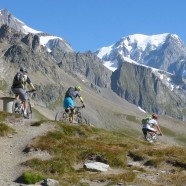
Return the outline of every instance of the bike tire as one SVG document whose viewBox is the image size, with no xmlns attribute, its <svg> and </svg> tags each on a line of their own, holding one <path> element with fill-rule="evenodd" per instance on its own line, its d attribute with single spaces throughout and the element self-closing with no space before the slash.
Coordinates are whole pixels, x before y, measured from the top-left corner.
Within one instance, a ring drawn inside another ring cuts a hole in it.
<svg viewBox="0 0 186 186">
<path fill-rule="evenodd" d="M 55 117 L 55 121 L 67 121 L 67 114 L 64 112 L 59 111 L 56 115 Z"/>
<path fill-rule="evenodd" d="M 78 125 L 79 124 L 88 125 L 88 122 L 86 118 L 81 116 L 77 118 Z"/>
<path fill-rule="evenodd" d="M 149 143 L 153 143 L 157 142 L 157 135 L 155 134 L 153 138 L 148 132 L 147 134 L 147 140 Z"/>
<path fill-rule="evenodd" d="M 27 118 L 30 119 L 32 118 L 32 108 L 30 103 L 28 103 L 27 114 Z"/>
<path fill-rule="evenodd" d="M 14 100 L 12 106 L 12 113 L 20 114 L 23 115 L 22 109 L 19 108 L 21 103 L 20 102 L 19 100 Z"/>
</svg>

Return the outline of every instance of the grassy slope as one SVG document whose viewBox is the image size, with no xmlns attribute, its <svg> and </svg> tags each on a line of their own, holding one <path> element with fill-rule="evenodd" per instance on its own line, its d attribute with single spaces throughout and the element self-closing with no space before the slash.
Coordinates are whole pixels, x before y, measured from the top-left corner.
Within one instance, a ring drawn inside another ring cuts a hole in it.
<svg viewBox="0 0 186 186">
<path fill-rule="evenodd" d="M 153 185 L 184 185 L 186 182 L 185 174 L 186 166 L 186 151 L 185 147 L 175 146 L 161 142 L 154 144 L 149 144 L 141 139 L 138 131 L 133 129 L 134 127 L 126 127 L 125 130 L 108 130 L 95 127 L 90 127 L 81 125 L 77 126 L 73 126 L 61 123 L 61 122 L 50 121 L 54 125 L 56 125 L 56 131 L 50 131 L 44 136 L 36 138 L 31 144 L 33 148 L 49 152 L 52 158 L 48 160 L 33 159 L 23 163 L 29 169 L 22 175 L 26 183 L 34 183 L 44 178 L 52 178 L 60 181 L 60 185 L 91 185 L 93 182 L 99 185 L 97 182 L 102 180 L 103 185 L 112 185 L 119 183 L 144 185 L 145 186 L 150 184 Z M 85 169 L 82 165 L 88 161 L 100 161 L 109 164 L 110 169 L 107 173 L 96 172 L 92 172 Z M 119 117 L 125 117 L 130 124 L 136 126 L 138 122 L 133 115 L 123 115 Z M 176 136 L 175 132 L 164 127 L 163 130 L 166 137 L 170 139 Z M 4 112 L 0 112 L 0 121 L 3 123 L 7 117 L 12 117 L 12 115 Z M 46 120 L 41 120 L 31 124 L 37 126 L 50 122 Z M 0 132 L 3 133 L 7 131 L 6 127 L 10 128 L 3 124 L 5 127 L 0 127 Z M 127 166 L 130 163 L 140 163 L 136 166 Z M 11 129 L 7 130 L 12 133 Z M 178 127 L 179 123 L 176 124 Z M 182 142 L 185 144 L 183 139 Z"/>
<path fill-rule="evenodd" d="M 52 155 L 52 159 L 43 161 L 36 159 L 32 159 L 24 164 L 31 169 L 24 174 L 24 178 L 29 183 L 36 181 L 36 176 L 40 179 L 49 177 L 60 181 L 61 185 L 89 185 L 91 179 L 91 182 L 98 180 L 104 180 L 105 185 L 113 185 L 117 183 L 133 184 L 138 183 L 138 185 L 182 185 L 186 184 L 185 172 L 186 168 L 186 162 L 185 158 L 186 154 L 186 149 L 182 147 L 168 145 L 163 143 L 155 144 L 150 144 L 139 139 L 132 137 L 125 132 L 112 132 L 107 130 L 84 126 L 71 126 L 59 122 L 57 123 L 53 122 L 57 127 L 57 131 L 50 132 L 46 135 L 38 138 L 34 140 L 32 145 L 35 149 L 39 149 L 47 151 Z M 93 172 L 86 170 L 83 166 L 83 162 L 90 161 L 100 161 L 109 164 L 111 168 L 111 171 L 107 173 Z M 128 162 L 136 162 L 140 163 L 140 166 L 135 166 L 129 167 Z M 152 176 L 155 180 L 144 177 L 147 173 Z M 39 123 L 45 125 L 45 121 Z"/>
</svg>

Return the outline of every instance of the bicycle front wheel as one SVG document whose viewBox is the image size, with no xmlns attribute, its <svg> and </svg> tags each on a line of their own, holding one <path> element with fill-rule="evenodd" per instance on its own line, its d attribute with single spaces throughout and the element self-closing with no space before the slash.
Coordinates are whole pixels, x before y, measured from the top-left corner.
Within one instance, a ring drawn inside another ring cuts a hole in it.
<svg viewBox="0 0 186 186">
<path fill-rule="evenodd" d="M 55 121 L 66 121 L 67 119 L 67 114 L 64 112 L 59 111 L 56 115 L 55 117 Z"/>
<path fill-rule="evenodd" d="M 78 123 L 81 124 L 88 125 L 88 122 L 86 118 L 81 116 L 77 118 Z"/>
</svg>

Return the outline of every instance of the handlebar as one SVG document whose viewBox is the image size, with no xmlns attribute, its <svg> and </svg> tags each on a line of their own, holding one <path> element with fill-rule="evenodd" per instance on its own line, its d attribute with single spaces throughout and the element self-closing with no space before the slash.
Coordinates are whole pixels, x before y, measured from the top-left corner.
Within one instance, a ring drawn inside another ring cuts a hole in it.
<svg viewBox="0 0 186 186">
<path fill-rule="evenodd" d="M 29 90 L 25 92 L 27 93 L 31 93 L 37 91 L 34 89 L 33 90 Z"/>
<path fill-rule="evenodd" d="M 78 110 L 85 108 L 84 104 L 83 106 L 76 106 L 74 107 L 77 111 Z"/>
</svg>

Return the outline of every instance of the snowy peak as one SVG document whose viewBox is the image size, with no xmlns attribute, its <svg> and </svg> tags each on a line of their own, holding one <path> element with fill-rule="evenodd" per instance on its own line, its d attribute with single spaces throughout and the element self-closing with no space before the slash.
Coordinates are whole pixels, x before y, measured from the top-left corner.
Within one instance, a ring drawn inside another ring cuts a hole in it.
<svg viewBox="0 0 186 186">
<path fill-rule="evenodd" d="M 141 34 L 137 34 L 131 35 L 124 37 L 117 42 L 107 47 L 103 47 L 96 51 L 95 54 L 104 61 L 104 65 L 112 71 L 114 71 L 119 68 L 123 61 L 128 58 L 140 64 L 141 64 L 166 71 L 178 74 L 182 74 L 185 69 L 185 59 L 186 47 L 179 37 L 175 34 L 163 33 L 165 34 L 152 35 L 150 36 Z M 178 72 L 175 72 L 175 68 L 176 70 Z"/>
<path fill-rule="evenodd" d="M 154 35 L 150 36 L 139 34 L 131 35 L 127 37 L 122 38 L 122 39 L 119 44 L 120 44 L 121 47 L 122 44 L 127 47 L 129 51 L 133 48 L 129 46 L 137 45 L 135 46 L 143 51 L 149 46 L 151 46 L 155 48 L 157 48 L 161 46 L 165 41 L 167 37 L 170 34 L 166 33 L 164 34 Z"/>
<path fill-rule="evenodd" d="M 41 33 L 43 32 L 39 31 L 33 29 L 29 27 L 21 21 L 13 16 L 8 10 L 4 9 L 0 11 L 0 25 L 1 25 L 5 24 L 9 26 L 17 31 L 20 31 L 24 33 L 25 34 L 32 33 L 34 34 Z"/>
<path fill-rule="evenodd" d="M 1 27 L 4 23 L 5 24 L 19 32 L 21 32 L 25 34 L 30 34 L 28 33 L 37 34 L 40 38 L 40 44 L 47 48 L 48 52 L 50 52 L 55 48 L 57 48 L 62 51 L 67 52 L 72 52 L 74 51 L 70 45 L 62 38 L 55 36 L 53 36 L 44 32 L 40 31 L 38 31 L 28 26 L 23 22 L 13 16 L 8 10 L 4 9 L 0 11 L 0 25 Z"/>
<path fill-rule="evenodd" d="M 169 36 L 171 35 L 172 37 L 179 38 L 178 36 L 174 34 L 165 33 L 163 34 L 155 35 L 147 36 L 149 35 L 137 34 L 131 35 L 124 37 L 119 41 L 107 47 L 103 47 L 97 50 L 96 53 L 99 58 L 103 59 L 103 60 L 108 58 L 112 53 L 115 49 L 116 50 L 121 54 L 125 55 L 126 54 L 121 52 L 125 50 L 128 52 L 128 55 L 132 55 L 135 51 L 139 51 L 144 52 L 147 48 L 152 50 L 156 50 L 156 49 L 161 47 L 165 42 L 168 37 Z M 124 56 L 127 57 L 131 57 L 129 56 Z"/>
</svg>

